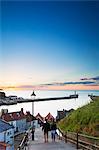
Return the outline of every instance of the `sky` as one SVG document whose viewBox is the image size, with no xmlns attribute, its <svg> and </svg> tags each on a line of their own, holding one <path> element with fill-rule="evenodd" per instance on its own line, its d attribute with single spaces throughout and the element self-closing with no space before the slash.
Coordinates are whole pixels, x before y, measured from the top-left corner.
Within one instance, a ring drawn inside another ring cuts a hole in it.
<svg viewBox="0 0 99 150">
<path fill-rule="evenodd" d="M 87 89 L 99 89 L 99 2 L 97 1 L 47 1 L 10 1 L 2 0 L 0 4 L 0 42 L 0 88 L 18 88 L 51 89 Z"/>
</svg>

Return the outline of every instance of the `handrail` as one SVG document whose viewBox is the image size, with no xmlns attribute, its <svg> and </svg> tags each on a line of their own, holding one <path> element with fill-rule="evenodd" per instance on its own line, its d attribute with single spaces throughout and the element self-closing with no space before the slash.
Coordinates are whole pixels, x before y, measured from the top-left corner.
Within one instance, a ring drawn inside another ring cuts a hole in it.
<svg viewBox="0 0 99 150">
<path fill-rule="evenodd" d="M 66 131 L 68 132 L 63 132 L 59 127 L 58 129 L 65 141 L 65 142 L 69 141 L 75 144 L 76 144 L 76 146 L 77 150 L 80 146 L 81 147 L 85 148 L 89 150 L 94 150 L 92 149 L 96 150 L 99 150 L 99 145 L 95 143 L 99 140 L 99 138 L 97 137 L 95 137 L 91 136 L 78 133 L 72 132 L 70 132 Z M 93 139 L 93 143 L 92 141 Z"/>
<path fill-rule="evenodd" d="M 20 150 L 24 148 L 27 143 L 28 138 L 28 134 L 27 132 L 24 136 L 22 141 L 19 146 L 17 150 Z"/>
<path fill-rule="evenodd" d="M 87 137 L 91 139 L 98 140 L 99 140 L 99 137 L 95 137 L 87 135 L 81 134 L 79 133 L 80 136 Z"/>
</svg>

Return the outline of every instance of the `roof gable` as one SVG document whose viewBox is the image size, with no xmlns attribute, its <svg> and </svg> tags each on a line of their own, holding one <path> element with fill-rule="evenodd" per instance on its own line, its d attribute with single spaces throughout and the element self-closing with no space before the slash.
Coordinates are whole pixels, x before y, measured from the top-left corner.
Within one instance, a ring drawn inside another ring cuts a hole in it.
<svg viewBox="0 0 99 150">
<path fill-rule="evenodd" d="M 44 119 L 39 113 L 36 115 L 36 119 L 38 119 L 42 121 L 42 123 Z"/>
<path fill-rule="evenodd" d="M 48 120 L 53 120 L 55 118 L 50 114 L 52 113 L 48 113 L 48 115 L 44 118 Z"/>
</svg>

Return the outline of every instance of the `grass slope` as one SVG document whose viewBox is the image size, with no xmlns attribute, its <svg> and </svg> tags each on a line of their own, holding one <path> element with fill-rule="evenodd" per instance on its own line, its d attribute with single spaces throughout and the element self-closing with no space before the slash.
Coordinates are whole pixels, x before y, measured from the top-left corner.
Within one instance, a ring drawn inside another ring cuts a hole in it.
<svg viewBox="0 0 99 150">
<path fill-rule="evenodd" d="M 78 132 L 94 136 L 98 136 L 99 138 L 99 97 L 97 98 L 89 104 L 80 108 L 79 108 L 71 113 L 69 116 L 61 120 L 58 124 L 59 127 L 64 131 L 71 131 L 75 132 L 79 131 Z"/>
</svg>

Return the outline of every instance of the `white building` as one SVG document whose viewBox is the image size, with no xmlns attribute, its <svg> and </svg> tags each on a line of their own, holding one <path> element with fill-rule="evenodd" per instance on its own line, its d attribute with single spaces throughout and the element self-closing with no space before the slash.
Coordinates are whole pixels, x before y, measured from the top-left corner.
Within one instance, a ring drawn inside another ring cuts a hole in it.
<svg viewBox="0 0 99 150">
<path fill-rule="evenodd" d="M 14 127 L 5 121 L 4 120 L 0 119 L 0 150 L 14 150 Z"/>
<path fill-rule="evenodd" d="M 8 113 L 3 113 L 1 116 L 1 118 L 9 123 L 14 126 L 14 132 L 17 133 L 22 133 L 26 131 L 26 117 L 23 111 L 23 109 L 20 110 L 22 111 L 12 112 L 10 113 L 6 112 Z"/>
<path fill-rule="evenodd" d="M 34 125 L 36 128 L 36 121 L 37 121 L 35 117 L 32 115 L 31 115 L 29 111 L 27 111 L 25 117 L 26 115 L 26 128 L 27 130 L 33 127 Z"/>
</svg>

